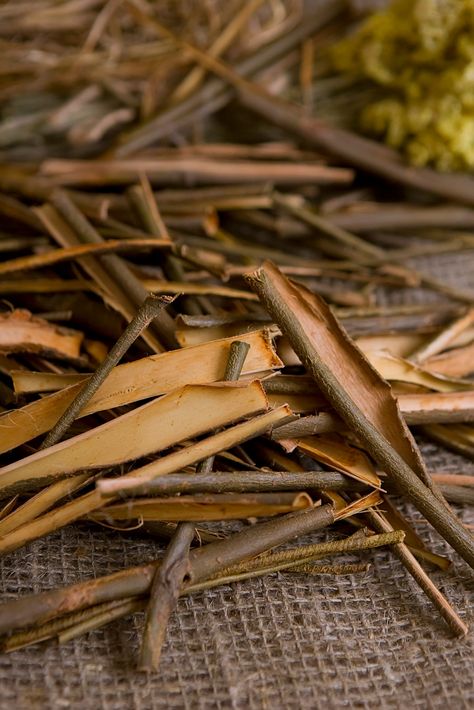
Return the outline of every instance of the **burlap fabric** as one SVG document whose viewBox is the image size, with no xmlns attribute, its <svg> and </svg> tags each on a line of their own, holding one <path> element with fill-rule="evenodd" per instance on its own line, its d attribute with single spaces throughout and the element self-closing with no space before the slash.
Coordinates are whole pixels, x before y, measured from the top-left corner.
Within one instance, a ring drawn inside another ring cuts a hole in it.
<svg viewBox="0 0 474 710">
<path fill-rule="evenodd" d="M 0 709 L 145 710 L 159 708 L 213 709 L 310 708 L 452 708 L 457 710 L 474 707 L 473 635 L 464 640 L 453 640 L 443 622 L 397 560 L 387 552 L 363 553 L 363 558 L 373 563 L 368 574 L 339 577 L 278 574 L 209 591 L 181 600 L 171 622 L 159 675 L 146 676 L 133 670 L 143 616 L 130 617 L 63 646 L 44 644 L 0 658 Z M 72 526 L 0 560 L 1 599 L 64 585 L 153 559 L 161 548 L 138 532 L 124 534 L 85 525 Z M 472 621 L 473 572 L 453 554 L 452 570 L 432 573 L 433 579 L 466 621 Z M 452 284 L 474 288 L 474 251 L 471 256 L 447 256 L 423 260 L 418 265 Z M 431 469 L 474 472 L 474 464 L 422 441 L 423 453 Z M 438 551 L 448 550 L 415 510 L 406 509 L 421 535 Z M 458 509 L 464 521 L 474 525 L 474 510 Z M 398 292 L 391 300 L 413 299 L 413 292 Z"/>
</svg>

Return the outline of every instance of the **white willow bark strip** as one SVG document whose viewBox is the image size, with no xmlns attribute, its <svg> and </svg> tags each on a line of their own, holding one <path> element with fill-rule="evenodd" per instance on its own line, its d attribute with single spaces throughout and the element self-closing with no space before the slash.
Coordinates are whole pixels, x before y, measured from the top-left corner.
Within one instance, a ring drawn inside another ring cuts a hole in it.
<svg viewBox="0 0 474 710">
<path fill-rule="evenodd" d="M 208 343 L 192 348 L 173 351 L 148 357 L 116 367 L 81 413 L 82 416 L 124 405 L 169 392 L 186 384 L 202 384 L 214 382 L 223 378 L 230 346 L 234 339 L 238 339 L 250 344 L 250 350 L 243 369 L 244 375 L 274 369 L 282 364 L 273 349 L 268 334 L 262 330 L 236 337 Z M 51 429 L 81 388 L 83 381 L 81 377 L 77 384 L 18 409 L 7 412 L 0 417 L 0 453 L 10 450 Z"/>
</svg>

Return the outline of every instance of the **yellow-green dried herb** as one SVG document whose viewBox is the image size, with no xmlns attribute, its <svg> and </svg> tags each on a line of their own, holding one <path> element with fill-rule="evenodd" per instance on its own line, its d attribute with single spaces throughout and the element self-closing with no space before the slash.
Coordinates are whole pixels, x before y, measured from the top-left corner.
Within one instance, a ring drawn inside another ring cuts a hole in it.
<svg viewBox="0 0 474 710">
<path fill-rule="evenodd" d="M 355 34 L 339 43 L 333 50 L 332 57 L 337 69 L 368 80 L 379 88 L 381 98 L 364 107 L 359 117 L 361 130 L 383 138 L 390 145 L 404 152 L 412 163 L 418 165 L 432 164 L 442 170 L 466 170 L 474 167 L 474 0 L 394 0 L 386 11 L 374 14 L 361 26 Z"/>
</svg>

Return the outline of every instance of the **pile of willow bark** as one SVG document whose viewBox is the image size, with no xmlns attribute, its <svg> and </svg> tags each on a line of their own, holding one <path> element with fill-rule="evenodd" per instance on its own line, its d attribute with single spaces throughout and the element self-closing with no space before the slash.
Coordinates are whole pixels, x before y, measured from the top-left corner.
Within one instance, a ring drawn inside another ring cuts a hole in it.
<svg viewBox="0 0 474 710">
<path fill-rule="evenodd" d="M 0 605 L 0 648 L 8 652 L 49 638 L 63 642 L 126 615 L 147 609 L 139 668 L 157 669 L 168 619 L 179 596 L 281 570 L 301 574 L 365 574 L 369 564 L 331 560 L 333 556 L 387 545 L 442 615 L 453 634 L 464 636 L 468 627 L 428 576 L 434 566 L 449 574 L 450 560 L 430 550 L 398 509 L 400 499 L 411 502 L 459 556 L 474 568 L 474 539 L 449 504 L 474 504 L 474 477 L 427 470 L 411 428 L 469 458 L 474 458 L 474 291 L 450 284 L 413 265 L 415 257 L 464 252 L 473 258 L 474 182 L 471 176 L 413 168 L 392 151 L 353 133 L 344 123 L 344 108 L 355 91 L 328 70 L 325 49 L 350 21 L 345 2 L 329 2 L 316 13 L 304 3 L 234 2 L 188 22 L 178 13 L 184 2 L 155 5 L 136 0 L 85 0 L 61 4 L 43 0 L 25 14 L 26 2 L 6 2 L 0 9 L 2 47 L 0 93 L 6 105 L 0 121 L 0 298 L 0 554 L 4 555 L 75 522 L 169 538 L 165 553 L 150 563 L 70 587 L 6 601 Z M 330 540 L 287 546 L 292 540 L 331 526 Z M 391 291 L 404 294 L 403 305 L 387 305 Z M 242 521 L 238 532 L 231 532 L 228 521 Z"/>
</svg>

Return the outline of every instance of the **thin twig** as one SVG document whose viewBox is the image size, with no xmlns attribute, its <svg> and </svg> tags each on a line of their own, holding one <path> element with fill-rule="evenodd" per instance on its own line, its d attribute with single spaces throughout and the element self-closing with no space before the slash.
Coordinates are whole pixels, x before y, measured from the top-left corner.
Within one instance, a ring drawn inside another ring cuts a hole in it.
<svg viewBox="0 0 474 710">
<path fill-rule="evenodd" d="M 272 264 L 267 263 L 261 270 L 248 277 L 248 281 L 261 298 L 263 303 L 283 332 L 289 339 L 294 350 L 325 396 L 339 415 L 364 443 L 368 451 L 382 468 L 389 473 L 395 485 L 414 503 L 427 519 L 463 558 L 474 568 L 474 539 L 471 534 L 446 506 L 419 477 L 395 448 L 360 408 L 334 375 L 332 367 L 335 360 L 328 361 L 328 347 L 324 352 L 318 345 L 316 334 L 316 324 L 321 322 L 315 318 L 314 309 L 307 305 L 307 296 L 301 296 L 299 317 L 295 314 L 297 289 L 288 285 L 287 281 Z M 361 355 L 342 333 L 338 341 L 339 347 L 346 357 L 350 356 L 353 362 L 358 362 L 360 371 L 362 366 L 372 382 L 372 386 L 376 386 L 375 372 L 367 368 Z M 332 331 L 332 339 L 339 330 L 336 319 L 324 308 L 331 323 L 327 331 L 328 337 Z M 290 304 L 284 296 L 291 292 L 293 300 Z M 319 303 L 313 295 L 311 306 Z M 323 330 L 319 329 L 319 337 L 323 336 Z M 336 347 L 331 339 L 329 347 Z"/>
<path fill-rule="evenodd" d="M 165 296 L 160 297 L 153 295 L 149 295 L 140 308 L 121 336 L 109 352 L 107 356 L 94 373 L 84 384 L 76 396 L 58 420 L 41 445 L 41 450 L 55 444 L 60 440 L 83 409 L 91 399 L 113 369 L 146 327 L 154 320 L 161 309 L 169 305 L 175 299 Z"/>
<path fill-rule="evenodd" d="M 154 671 L 158 669 L 167 626 L 168 620 L 176 605 L 185 576 L 189 573 L 189 550 L 195 534 L 195 528 L 193 523 L 181 522 L 178 527 L 167 549 L 163 560 L 155 575 L 151 588 L 138 666 L 140 670 Z M 250 345 L 242 341 L 233 341 L 230 348 L 229 357 L 224 377 L 224 381 L 233 381 L 239 379 Z M 212 471 L 215 456 L 211 456 L 201 462 L 198 468 L 199 473 L 206 474 Z"/>
<path fill-rule="evenodd" d="M 401 542 L 394 545 L 393 550 L 402 563 L 431 601 L 436 607 L 450 628 L 456 636 L 462 636 L 466 635 L 468 631 L 468 627 L 460 618 L 445 598 L 433 583 L 404 542 Z M 371 525 L 380 533 L 387 533 L 393 530 L 391 526 L 383 515 L 379 512 L 373 511 L 367 513 Z"/>
<path fill-rule="evenodd" d="M 9 601 L 0 606 L 0 634 L 5 634 L 20 628 L 49 621 L 59 615 L 80 610 L 99 603 L 148 594 L 157 568 L 155 563 L 132 568 L 98 579 L 91 580 L 68 588 L 58 589 Z M 296 513 L 290 514 L 247 528 L 225 539 L 204 546 L 190 553 L 190 568 L 187 580 L 190 585 L 206 580 L 221 569 L 258 555 L 275 547 L 294 540 L 300 536 L 325 528 L 334 522 L 334 511 L 332 505 L 324 505 Z"/>
</svg>

